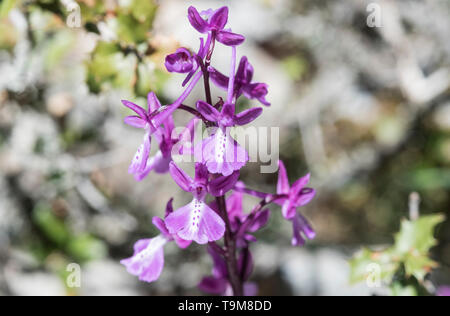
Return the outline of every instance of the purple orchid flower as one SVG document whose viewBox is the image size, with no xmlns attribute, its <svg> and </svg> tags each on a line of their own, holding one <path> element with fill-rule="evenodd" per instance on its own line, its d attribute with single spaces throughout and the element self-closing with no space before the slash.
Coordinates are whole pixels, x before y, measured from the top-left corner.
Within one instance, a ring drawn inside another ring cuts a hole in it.
<svg viewBox="0 0 450 316">
<path fill-rule="evenodd" d="M 276 200 L 275 203 L 282 206 L 282 213 L 285 218 L 293 222 L 293 235 L 292 244 L 295 246 L 302 246 L 305 242 L 302 236 L 303 233 L 308 239 L 315 239 L 315 233 L 306 219 L 300 214 L 296 212 L 297 208 L 307 204 L 315 197 L 315 189 L 305 188 L 310 179 L 310 175 L 309 174 L 299 179 L 290 187 L 285 166 L 282 161 L 279 161 L 279 171 L 277 187 L 277 194 L 287 196 Z"/>
<path fill-rule="evenodd" d="M 192 240 L 200 244 L 206 244 L 207 242 L 216 241 L 223 237 L 225 229 L 225 224 L 222 218 L 206 204 L 204 200 L 207 193 L 223 195 L 234 186 L 239 176 L 238 171 L 227 177 L 219 177 L 209 182 L 209 176 L 205 165 L 198 163 L 196 164 L 195 179 L 193 179 L 172 162 L 170 165 L 170 172 L 174 180 L 184 191 L 192 193 L 194 197 L 192 202 L 169 215 L 166 219 L 166 223 L 170 233 L 175 234 L 185 240 Z"/>
<path fill-rule="evenodd" d="M 198 101 L 197 106 L 198 111 L 209 121 L 217 123 L 218 127 L 212 135 L 203 141 L 195 151 L 195 158 L 200 161 L 206 164 L 209 172 L 221 174 L 227 176 L 244 167 L 249 158 L 246 150 L 239 145 L 236 140 L 231 137 L 229 127 L 240 125 L 245 125 L 255 120 L 262 112 L 262 108 L 252 108 L 244 111 L 236 115 L 234 104 L 226 103 L 220 112 L 214 107 L 203 101 Z"/>
<path fill-rule="evenodd" d="M 137 115 L 127 116 L 124 120 L 125 123 L 131 126 L 144 129 L 145 133 L 143 141 L 136 153 L 128 170 L 130 174 L 138 175 L 145 170 L 149 156 L 151 147 L 151 135 L 155 133 L 157 129 L 155 122 L 150 116 L 157 111 L 161 106 L 161 105 L 155 94 L 152 92 L 148 94 L 148 111 L 139 106 L 127 100 L 122 100 L 123 105 L 134 111 Z"/>
<path fill-rule="evenodd" d="M 221 43 L 228 46 L 236 46 L 241 44 L 245 41 L 245 37 L 243 36 L 224 29 L 228 21 L 228 7 L 223 7 L 217 10 L 209 10 L 199 13 L 195 7 L 191 6 L 188 10 L 188 17 L 191 24 L 198 32 L 203 33 L 208 33 L 212 34 L 215 39 Z"/>
<path fill-rule="evenodd" d="M 182 84 L 183 87 L 187 84 L 197 71 L 200 67 L 200 60 L 204 60 L 206 56 L 211 45 L 212 37 L 209 33 L 205 45 L 203 38 L 200 38 L 200 47 L 197 54 L 193 54 L 186 48 L 180 48 L 173 54 L 167 55 L 165 62 L 166 69 L 170 72 L 183 73 L 188 73 L 186 78 Z"/>
<path fill-rule="evenodd" d="M 236 74 L 234 88 L 234 95 L 238 98 L 243 94 L 246 98 L 251 99 L 255 99 L 259 100 L 262 104 L 266 106 L 270 106 L 270 103 L 266 99 L 268 92 L 268 85 L 264 83 L 253 83 L 254 68 L 249 62 L 246 56 L 242 57 Z M 229 77 L 228 77 L 212 67 L 209 67 L 210 76 L 212 81 L 220 88 L 227 90 L 229 85 Z"/>
<path fill-rule="evenodd" d="M 225 260 L 212 247 L 208 247 L 208 251 L 213 260 L 212 276 L 204 277 L 198 286 L 200 290 L 206 293 L 215 295 L 228 296 L 234 295 L 233 294 L 232 288 L 228 280 L 229 279 L 227 266 Z M 238 261 L 238 266 L 239 272 L 245 282 L 243 286 L 244 290 L 244 296 L 255 296 L 258 290 L 255 284 L 247 281 L 252 273 L 254 264 L 252 256 L 248 248 L 241 250 Z"/>
<path fill-rule="evenodd" d="M 175 235 L 171 234 L 168 230 L 164 221 L 157 217 L 153 217 L 153 224 L 160 230 L 161 234 L 156 237 L 149 239 L 143 239 L 136 242 L 134 246 L 134 252 L 133 256 L 127 259 L 121 260 L 121 264 L 125 266 L 130 274 L 138 276 L 139 280 L 150 283 L 156 281 L 161 275 L 164 265 L 164 247 L 168 242 L 175 241 L 178 246 L 183 249 L 187 248 L 192 242 L 184 240 Z M 171 199 L 166 206 L 166 217 L 170 215 L 173 211 L 172 204 L 173 199 Z"/>
</svg>

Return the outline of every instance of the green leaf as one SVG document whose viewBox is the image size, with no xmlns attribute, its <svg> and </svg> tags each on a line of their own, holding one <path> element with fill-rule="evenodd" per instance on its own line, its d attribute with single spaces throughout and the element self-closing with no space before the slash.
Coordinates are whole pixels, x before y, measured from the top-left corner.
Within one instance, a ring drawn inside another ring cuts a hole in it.
<svg viewBox="0 0 450 316">
<path fill-rule="evenodd" d="M 423 216 L 414 221 L 404 220 L 402 222 L 400 232 L 395 235 L 395 252 L 399 255 L 404 255 L 410 252 L 416 252 L 420 255 L 429 253 L 430 248 L 436 244 L 436 240 L 434 237 L 435 226 L 444 221 L 445 217 L 440 214 L 436 215 L 431 215 Z"/>
</svg>

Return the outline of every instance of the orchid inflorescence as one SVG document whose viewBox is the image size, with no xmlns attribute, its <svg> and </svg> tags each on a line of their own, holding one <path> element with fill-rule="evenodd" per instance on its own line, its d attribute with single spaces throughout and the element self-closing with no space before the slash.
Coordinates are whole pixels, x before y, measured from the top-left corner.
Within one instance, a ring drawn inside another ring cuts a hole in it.
<svg viewBox="0 0 450 316">
<path fill-rule="evenodd" d="M 208 244 L 207 249 L 213 260 L 214 266 L 211 276 L 204 277 L 198 287 L 206 293 L 221 295 L 257 295 L 256 286 L 248 281 L 253 268 L 253 261 L 249 246 L 257 239 L 252 235 L 267 224 L 271 212 L 265 207 L 273 203 L 282 206 L 282 216 L 292 223 L 293 231 L 292 245 L 303 246 L 306 239 L 314 239 L 315 233 L 304 216 L 297 212 L 298 208 L 309 203 L 315 195 L 315 190 L 306 187 L 311 176 L 307 175 L 290 186 L 284 164 L 279 160 L 279 174 L 276 194 L 266 193 L 249 189 L 239 179 L 241 170 L 249 160 L 248 153 L 230 136 L 229 127 L 248 125 L 261 115 L 262 107 L 254 107 L 240 112 L 236 111 L 237 100 L 242 96 L 252 100 L 257 100 L 265 106 L 270 106 L 266 99 L 268 91 L 266 84 L 253 82 L 254 69 L 246 57 L 242 57 L 236 72 L 236 47 L 244 42 L 245 37 L 225 28 L 228 21 L 228 7 L 200 12 L 191 6 L 188 11 L 189 23 L 207 38 L 200 38 L 200 48 L 196 54 L 183 47 L 165 58 L 168 72 L 188 74 L 183 83 L 184 91 L 173 104 L 162 106 L 154 92 L 148 93 L 148 110 L 128 101 L 121 102 L 137 114 L 125 118 L 125 124 L 145 130 L 144 138 L 133 159 L 129 169 L 137 181 L 142 181 L 150 172 L 169 173 L 180 188 L 192 195 L 192 202 L 174 211 L 172 198 L 167 204 L 164 219 L 156 217 L 152 221 L 161 233 L 155 238 L 139 240 L 135 245 L 133 257 L 120 261 L 131 274 L 146 282 L 157 281 L 163 269 L 164 261 L 163 247 L 172 240 L 181 248 L 186 248 L 193 242 L 203 245 Z M 229 77 L 210 66 L 216 42 L 231 47 L 231 69 Z M 194 127 L 199 119 L 214 130 L 210 135 L 196 146 L 184 146 L 185 141 L 190 141 Z M 195 174 L 192 178 L 173 161 L 173 154 L 193 154 L 195 158 Z M 206 100 L 198 100 L 195 108 L 183 104 L 202 77 L 204 82 Z M 183 110 L 193 115 L 193 118 L 180 134 L 176 134 L 173 115 L 176 110 Z M 209 80 L 227 92 L 226 101 L 221 99 L 213 105 Z M 245 194 L 262 199 L 248 214 L 243 211 L 243 198 Z M 159 143 L 159 151 L 151 158 L 150 153 L 152 137 Z M 212 203 L 207 201 L 212 196 Z"/>
</svg>

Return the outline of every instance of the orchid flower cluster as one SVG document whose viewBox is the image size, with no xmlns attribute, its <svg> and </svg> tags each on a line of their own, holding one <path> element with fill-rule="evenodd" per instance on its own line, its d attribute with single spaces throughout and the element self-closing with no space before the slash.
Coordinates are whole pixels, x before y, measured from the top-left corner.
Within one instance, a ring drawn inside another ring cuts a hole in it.
<svg viewBox="0 0 450 316">
<path fill-rule="evenodd" d="M 225 295 L 257 295 L 256 286 L 249 281 L 254 265 L 249 245 L 257 240 L 253 234 L 269 223 L 270 211 L 266 207 L 273 203 L 281 206 L 283 217 L 292 223 L 293 231 L 292 245 L 297 246 L 305 245 L 305 239 L 314 239 L 315 233 L 306 219 L 297 209 L 309 203 L 315 195 L 315 190 L 306 187 L 311 176 L 302 177 L 291 186 L 283 163 L 279 160 L 279 173 L 276 193 L 265 193 L 249 189 L 239 179 L 241 170 L 249 160 L 248 154 L 230 134 L 229 127 L 248 125 L 261 115 L 263 107 L 255 107 L 239 112 L 235 106 L 241 96 L 258 101 L 265 106 L 271 106 L 266 99 L 269 87 L 263 83 L 253 82 L 254 69 L 246 57 L 242 57 L 238 66 L 236 48 L 244 42 L 244 36 L 234 33 L 226 27 L 228 20 L 228 7 L 199 12 L 192 6 L 188 11 L 189 23 L 205 37 L 200 39 L 200 47 L 196 54 L 184 47 L 166 57 L 165 66 L 169 72 L 185 74 L 186 78 L 183 83 L 184 91 L 174 103 L 162 106 L 154 92 L 148 93 L 148 110 L 128 101 L 121 102 L 137 114 L 125 118 L 125 123 L 144 130 L 144 138 L 131 163 L 129 171 L 139 182 L 152 172 L 169 174 L 180 188 L 192 195 L 192 202 L 174 211 L 172 198 L 167 204 L 164 219 L 155 217 L 153 223 L 161 233 L 157 237 L 140 240 L 135 244 L 133 257 L 120 261 L 131 274 L 146 282 L 156 281 L 160 277 L 164 264 L 164 246 L 173 241 L 181 249 L 187 248 L 193 242 L 206 246 L 214 264 L 212 274 L 200 281 L 199 288 L 208 294 Z M 217 42 L 231 48 L 231 70 L 228 76 L 211 67 L 211 59 Z M 195 146 L 185 146 L 185 142 L 191 141 L 192 132 L 199 119 L 214 130 L 209 136 Z M 176 164 L 173 158 L 174 153 L 195 155 L 195 176 L 191 176 Z M 183 111 L 193 115 L 192 119 L 179 135 L 175 131 L 173 115 L 176 110 Z M 198 100 L 194 107 L 183 104 L 194 88 L 203 77 L 205 100 Z M 244 212 L 243 205 L 244 194 L 262 199 L 250 212 Z M 226 101 L 220 98 L 214 103 L 211 94 L 210 81 L 227 92 Z M 160 148 L 155 155 L 150 157 L 152 138 L 158 142 Z"/>
</svg>

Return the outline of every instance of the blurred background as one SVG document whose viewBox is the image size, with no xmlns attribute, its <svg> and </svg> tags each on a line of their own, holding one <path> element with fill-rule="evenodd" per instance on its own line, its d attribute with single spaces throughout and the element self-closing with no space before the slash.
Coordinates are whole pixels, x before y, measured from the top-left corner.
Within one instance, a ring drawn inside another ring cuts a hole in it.
<svg viewBox="0 0 450 316">
<path fill-rule="evenodd" d="M 177 208 L 190 197 L 177 188 L 169 177 L 153 174 L 139 184 L 127 173 L 128 165 L 142 137 L 141 133 L 122 124 L 128 112 L 119 101 L 124 98 L 144 106 L 147 92 L 155 91 L 166 104 L 178 97 L 183 76 L 168 74 L 163 67 L 164 56 L 182 45 L 197 51 L 199 35 L 187 21 L 187 8 L 193 4 L 200 9 L 230 5 L 230 26 L 248 39 L 238 50 L 239 56 L 248 56 L 256 71 L 256 80 L 270 84 L 269 107 L 255 124 L 280 128 L 280 157 L 286 163 L 291 182 L 308 172 L 312 173 L 312 185 L 319 192 L 314 201 L 302 209 L 317 231 L 317 238 L 302 248 L 290 248 L 291 228 L 275 206 L 270 223 L 257 237 L 261 241 L 252 246 L 256 264 L 252 280 L 258 283 L 260 295 L 389 295 L 388 287 L 370 288 L 364 282 L 352 284 L 350 259 L 363 247 L 378 249 L 392 245 L 402 218 L 408 218 L 408 199 L 411 192 L 419 192 L 421 199 L 420 214 L 450 214 L 450 4 L 448 0 L 367 1 L 363 0 L 235 0 L 231 1 L 135 0 L 1 0 L 0 5 L 0 295 L 199 295 L 196 285 L 204 274 L 209 274 L 212 264 L 202 247 L 194 245 L 184 252 L 171 245 L 167 248 L 165 269 L 159 281 L 149 285 L 128 274 L 118 261 L 130 256 L 136 239 L 153 237 L 157 232 L 151 224 L 152 216 L 162 216 L 167 200 L 173 196 Z M 427 270 L 426 287 L 431 293 L 436 286 L 450 283 L 450 224 L 448 220 L 435 227 L 436 244 L 430 255 L 439 265 Z M 251 163 L 241 172 L 248 187 L 271 192 L 275 190 L 277 174 L 259 174 L 259 163 Z M 68 263 L 81 264 L 81 288 L 69 288 L 66 283 Z M 224 72 L 228 68 L 229 50 L 219 46 L 212 63 Z M 248 208 L 258 201 L 250 199 L 245 201 Z M 190 99 L 203 96 L 199 88 Z"/>
</svg>

